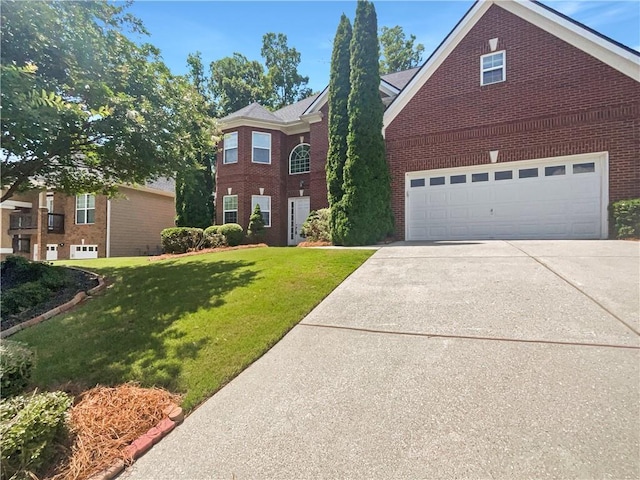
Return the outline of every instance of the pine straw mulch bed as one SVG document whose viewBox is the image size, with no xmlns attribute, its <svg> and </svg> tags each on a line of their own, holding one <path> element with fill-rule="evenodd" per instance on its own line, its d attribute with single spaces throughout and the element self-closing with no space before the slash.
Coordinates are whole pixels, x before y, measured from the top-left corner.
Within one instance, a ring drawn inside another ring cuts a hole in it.
<svg viewBox="0 0 640 480">
<path fill-rule="evenodd" d="M 70 411 L 68 424 L 71 432 L 71 445 L 64 456 L 45 478 L 49 480 L 83 480 L 111 466 L 115 460 L 121 459 L 128 465 L 134 461 L 126 455 L 124 449 L 135 440 L 167 416 L 164 410 L 172 404 L 180 404 L 181 400 L 180 396 L 158 388 L 142 388 L 135 384 L 130 383 L 114 387 L 96 387 L 81 394 Z"/>
<path fill-rule="evenodd" d="M 264 243 L 260 243 L 258 244 L 254 244 L 242 245 L 231 247 L 222 247 L 210 248 L 192 251 L 180 254 L 165 254 L 149 257 L 148 261 L 166 260 L 164 259 L 181 258 L 187 256 L 197 255 L 227 251 L 263 247 L 267 247 L 268 245 Z"/>
</svg>

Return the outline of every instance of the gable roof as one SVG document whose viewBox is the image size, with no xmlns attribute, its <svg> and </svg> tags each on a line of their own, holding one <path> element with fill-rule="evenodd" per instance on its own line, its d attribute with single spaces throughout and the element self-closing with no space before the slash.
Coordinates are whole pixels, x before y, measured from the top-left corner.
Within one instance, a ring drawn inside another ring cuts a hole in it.
<svg viewBox="0 0 640 480">
<path fill-rule="evenodd" d="M 494 4 L 574 46 L 633 79 L 640 82 L 640 53 L 616 42 L 576 21 L 534 0 L 477 0 L 406 85 L 385 111 L 383 122 L 383 132 L 401 111 L 488 10 Z"/>
</svg>

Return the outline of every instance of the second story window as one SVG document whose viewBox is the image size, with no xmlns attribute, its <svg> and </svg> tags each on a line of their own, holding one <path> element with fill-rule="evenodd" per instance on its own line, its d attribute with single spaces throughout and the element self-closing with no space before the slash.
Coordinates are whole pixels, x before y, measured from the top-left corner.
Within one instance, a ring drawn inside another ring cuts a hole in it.
<svg viewBox="0 0 640 480">
<path fill-rule="evenodd" d="M 225 134 L 224 139 L 223 164 L 238 163 L 238 133 L 236 132 Z"/>
<path fill-rule="evenodd" d="M 271 163 L 271 133 L 252 132 L 252 162 L 256 163 L 269 164 Z"/>
<path fill-rule="evenodd" d="M 76 224 L 95 224 L 95 196 L 91 194 L 81 194 L 76 197 Z"/>
<path fill-rule="evenodd" d="M 499 52 L 493 53 L 481 56 L 481 85 L 487 85 L 502 82 L 506 80 L 506 51 L 501 51 Z"/>
<path fill-rule="evenodd" d="M 289 170 L 290 174 L 306 173 L 310 171 L 310 148 L 309 144 L 298 144 L 292 151 L 290 155 Z"/>
</svg>

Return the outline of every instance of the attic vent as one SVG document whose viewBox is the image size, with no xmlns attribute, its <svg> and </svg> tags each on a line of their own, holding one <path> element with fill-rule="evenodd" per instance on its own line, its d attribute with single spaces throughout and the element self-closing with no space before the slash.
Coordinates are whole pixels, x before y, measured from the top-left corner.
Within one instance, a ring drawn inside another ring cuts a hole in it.
<svg viewBox="0 0 640 480">
<path fill-rule="evenodd" d="M 494 38 L 489 40 L 489 45 L 491 53 L 497 49 L 498 39 L 499 38 Z"/>
</svg>

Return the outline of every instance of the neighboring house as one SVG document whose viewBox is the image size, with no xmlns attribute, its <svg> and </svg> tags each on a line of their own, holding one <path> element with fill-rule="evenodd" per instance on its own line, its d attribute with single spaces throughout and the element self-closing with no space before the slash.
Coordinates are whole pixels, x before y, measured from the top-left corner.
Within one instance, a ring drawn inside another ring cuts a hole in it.
<svg viewBox="0 0 640 480">
<path fill-rule="evenodd" d="M 640 145 L 638 134 L 640 111 L 640 54 L 539 3 L 527 0 L 477 1 L 421 68 L 382 77 L 380 92 L 386 106 L 383 131 L 392 181 L 392 202 L 397 240 L 436 240 L 544 238 L 606 238 L 608 234 L 607 206 L 613 201 L 640 196 Z M 327 88 L 322 93 L 272 113 L 255 103 L 220 120 L 226 137 L 220 146 L 217 174 L 217 223 L 238 222 L 246 228 L 254 204 L 260 203 L 268 227 L 267 240 L 270 244 L 291 245 L 301 242 L 300 227 L 310 209 L 327 207 L 325 168 L 327 149 Z"/>
<path fill-rule="evenodd" d="M 161 180 L 142 186 L 121 186 L 117 198 L 109 199 L 103 195 L 84 194 L 76 196 L 68 196 L 62 193 L 33 190 L 22 194 L 17 194 L 0 205 L 2 214 L 1 253 L 3 257 L 9 254 L 18 254 L 34 260 L 78 259 L 91 258 L 149 255 L 161 253 L 160 232 L 165 228 L 175 226 L 175 189 L 173 180 Z"/>
</svg>

